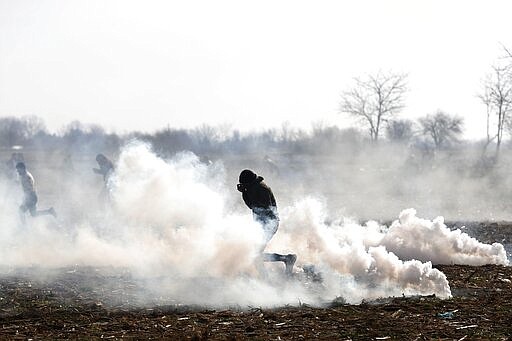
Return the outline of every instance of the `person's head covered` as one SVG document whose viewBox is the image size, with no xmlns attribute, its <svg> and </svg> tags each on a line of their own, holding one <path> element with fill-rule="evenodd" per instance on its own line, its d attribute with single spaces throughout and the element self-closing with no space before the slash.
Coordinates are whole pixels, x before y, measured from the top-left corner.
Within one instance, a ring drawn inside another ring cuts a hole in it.
<svg viewBox="0 0 512 341">
<path fill-rule="evenodd" d="M 103 165 L 108 164 L 109 161 L 107 157 L 101 153 L 96 155 L 96 160 L 98 164 Z"/>
<path fill-rule="evenodd" d="M 26 171 L 26 166 L 24 162 L 19 162 L 16 164 L 16 168 L 19 173 L 21 173 Z"/>
<path fill-rule="evenodd" d="M 239 178 L 239 182 L 242 184 L 249 184 L 253 182 L 257 179 L 257 175 L 252 171 L 248 169 L 245 169 L 240 173 Z"/>
</svg>

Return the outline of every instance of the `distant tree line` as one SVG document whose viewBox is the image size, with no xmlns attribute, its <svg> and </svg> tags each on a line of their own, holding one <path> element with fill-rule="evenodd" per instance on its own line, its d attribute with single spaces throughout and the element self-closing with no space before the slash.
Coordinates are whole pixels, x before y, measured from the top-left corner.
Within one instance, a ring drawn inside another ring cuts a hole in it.
<svg viewBox="0 0 512 341">
<path fill-rule="evenodd" d="M 61 133 L 49 133 L 44 122 L 40 117 L 34 116 L 12 117 L 0 117 L 0 147 L 9 149 L 12 148 L 31 148 L 54 149 L 73 149 L 78 151 L 82 150 L 99 149 L 118 149 L 123 138 L 115 134 L 106 133 L 104 129 L 98 125 L 90 125 L 84 124 L 78 121 L 74 121 L 65 126 Z"/>
<path fill-rule="evenodd" d="M 203 125 L 193 129 L 181 129 L 168 126 L 153 133 L 132 132 L 122 135 L 105 131 L 101 126 L 73 121 L 55 133 L 48 132 L 44 120 L 36 116 L 10 117 L 0 117 L 0 147 L 7 149 L 14 147 L 56 149 L 80 152 L 105 152 L 116 153 L 123 144 L 132 139 L 138 139 L 150 143 L 156 152 L 164 156 L 169 156 L 181 151 L 191 151 L 199 155 L 212 155 L 226 153 L 309 153 L 329 153 L 344 146 L 356 151 L 361 146 L 387 143 L 433 151 L 449 150 L 457 147 L 463 133 L 464 119 L 440 110 L 427 114 L 415 120 L 398 117 L 404 107 L 407 90 L 407 75 L 403 74 L 380 72 L 376 74 L 354 79 L 354 85 L 342 93 L 339 111 L 357 119 L 358 125 L 344 128 L 315 124 L 308 130 L 293 128 L 285 123 L 279 128 L 243 133 L 228 126 L 215 127 Z M 512 55 L 507 49 L 499 65 L 491 66 L 491 72 L 485 77 L 479 97 L 486 108 L 485 114 L 487 118 L 486 140 L 482 141 L 484 156 L 490 145 L 495 144 L 496 157 L 506 135 L 512 132 Z"/>
<path fill-rule="evenodd" d="M 124 143 L 135 139 L 148 142 L 158 154 L 168 157 L 182 151 L 191 151 L 199 155 L 211 155 L 227 153 L 256 153 L 264 151 L 269 154 L 273 152 L 286 153 L 322 153 L 341 145 L 357 145 L 369 140 L 358 131 L 351 127 L 343 129 L 335 126 L 328 126 L 317 124 L 307 131 L 302 129 L 292 128 L 285 124 L 280 128 L 276 128 L 245 133 L 224 127 L 216 127 L 204 125 L 194 129 L 182 129 L 169 127 L 149 133 L 132 132 L 122 135 L 105 131 L 101 126 L 74 121 L 68 124 L 56 133 L 49 132 L 43 120 L 35 116 L 26 116 L 22 117 L 0 117 L 0 148 L 7 149 L 18 149 L 29 148 L 51 150 L 67 150 L 71 152 L 92 152 L 107 151 L 113 153 L 117 152 Z"/>
<path fill-rule="evenodd" d="M 308 130 L 289 127 L 284 123 L 282 127 L 244 133 L 224 127 L 203 126 L 193 129 L 182 129 L 169 127 L 150 133 L 133 132 L 122 135 L 105 131 L 101 126 L 74 121 L 68 124 L 58 133 L 50 133 L 41 118 L 33 116 L 0 118 L 0 148 L 7 149 L 15 147 L 54 150 L 63 150 L 71 152 L 105 152 L 116 154 L 122 145 L 131 140 L 135 139 L 148 142 L 159 155 L 168 157 L 182 151 L 191 151 L 200 156 L 212 156 L 227 153 L 237 154 L 266 153 L 318 154 L 329 153 L 344 148 L 356 151 L 361 147 L 375 145 L 375 140 L 369 137 L 353 127 L 342 128 L 316 123 Z M 407 120 L 387 120 L 385 139 L 379 143 L 401 144 L 406 147 L 421 144 L 423 149 L 447 149 L 459 138 L 462 131 L 462 120 L 440 112 L 429 115 L 417 121 Z"/>
</svg>

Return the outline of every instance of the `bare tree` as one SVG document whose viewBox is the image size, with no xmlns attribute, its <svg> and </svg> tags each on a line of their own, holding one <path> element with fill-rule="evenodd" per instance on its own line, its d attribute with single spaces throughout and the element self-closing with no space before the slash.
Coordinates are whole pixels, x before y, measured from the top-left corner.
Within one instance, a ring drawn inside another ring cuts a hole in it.
<svg viewBox="0 0 512 341">
<path fill-rule="evenodd" d="M 0 118 L 0 144 L 4 146 L 11 147 L 15 145 L 24 145 L 35 136 L 39 133 L 47 131 L 43 120 L 35 116 L 24 116 L 22 117 L 6 117 Z"/>
<path fill-rule="evenodd" d="M 506 58 L 512 58 L 512 51 L 510 50 L 505 46 L 503 46 L 503 48 L 506 54 Z"/>
<path fill-rule="evenodd" d="M 370 75 L 365 79 L 355 78 L 355 85 L 350 89 L 343 92 L 340 107 L 340 112 L 348 114 L 360 120 L 362 124 L 368 127 L 372 141 L 377 141 L 382 124 L 388 120 L 401 110 L 404 106 L 404 95 L 407 90 L 406 83 L 406 74 L 384 74 L 380 72 L 375 75 Z"/>
<path fill-rule="evenodd" d="M 459 117 L 452 117 L 442 111 L 438 110 L 435 114 L 426 116 L 418 120 L 422 128 L 423 133 L 431 138 L 436 148 L 439 149 L 448 145 L 449 143 L 456 142 L 462 133 L 463 123 L 463 119 Z"/>
<path fill-rule="evenodd" d="M 45 123 L 43 119 L 37 116 L 32 115 L 30 116 L 26 116 L 22 119 L 24 123 L 25 129 L 25 135 L 27 139 L 33 138 L 37 134 L 42 132 L 46 132 L 46 127 Z"/>
<path fill-rule="evenodd" d="M 0 140 L 2 145 L 7 147 L 11 147 L 14 145 L 22 144 L 24 139 L 23 135 L 23 131 L 22 122 L 18 118 L 12 117 L 6 117 L 0 119 Z"/>
<path fill-rule="evenodd" d="M 479 96 L 486 107 L 487 123 L 487 142 L 486 147 L 494 140 L 496 140 L 496 153 L 498 153 L 502 142 L 504 129 L 510 119 L 510 115 L 512 111 L 512 63 L 504 66 L 493 66 L 491 71 L 484 80 L 483 91 Z M 490 132 L 494 128 L 496 132 Z"/>
</svg>

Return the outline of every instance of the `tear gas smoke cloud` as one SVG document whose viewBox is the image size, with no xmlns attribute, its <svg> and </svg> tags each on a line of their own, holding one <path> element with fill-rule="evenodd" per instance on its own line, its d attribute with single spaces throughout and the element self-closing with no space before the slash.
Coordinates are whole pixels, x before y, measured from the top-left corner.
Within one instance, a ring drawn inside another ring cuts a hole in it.
<svg viewBox="0 0 512 341">
<path fill-rule="evenodd" d="M 269 306 L 304 302 L 318 304 L 340 296 L 349 302 L 396 295 L 436 294 L 440 297 L 449 297 L 451 293 L 445 275 L 432 267 L 432 263 L 484 264 L 488 263 L 507 264 L 506 254 L 500 244 L 485 245 L 459 231 L 450 231 L 440 218 L 430 221 L 416 218 L 414 210 L 405 210 L 389 228 L 372 221 L 363 226 L 347 219 L 328 223 L 324 204 L 311 197 L 301 198 L 293 204 L 280 206 L 281 218 L 280 228 L 267 248 L 267 252 L 298 253 L 297 267 L 311 264 L 322 274 L 323 284 L 313 289 L 302 282 L 303 274 L 298 275 L 299 279 L 286 281 L 280 274 L 284 270 L 277 265 L 268 265 L 269 279 L 260 278 L 254 268 L 263 237 L 261 229 L 253 220 L 249 210 L 239 212 L 228 205 L 232 196 L 238 196 L 230 181 L 226 185 L 226 173 L 221 164 L 205 165 L 192 153 L 182 153 L 168 160 L 159 159 L 146 144 L 135 142 L 123 148 L 108 186 L 110 195 L 110 208 L 103 211 L 102 219 L 84 219 L 69 226 L 56 226 L 50 218 L 31 219 L 27 228 L 18 227 L 16 200 L 10 200 L 0 208 L 2 223 L 0 246 L 0 265 L 10 267 L 38 266 L 43 267 L 61 267 L 74 265 L 127 267 L 149 291 L 184 304 L 221 305 L 252 305 Z M 91 204 L 90 216 L 97 214 L 95 206 Z"/>
<path fill-rule="evenodd" d="M 144 238 L 144 245 L 151 241 L 151 253 L 156 252 L 154 259 L 162 265 L 162 270 L 170 267 L 172 272 L 177 272 L 181 275 L 231 275 L 241 271 L 252 263 L 260 245 L 254 242 L 262 239 L 261 229 L 246 216 L 225 215 L 224 196 L 212 184 L 219 179 L 213 170 L 209 170 L 192 154 L 180 154 L 168 163 L 152 154 L 146 145 L 135 144 L 125 150 L 121 155 L 116 172 L 110 184 L 113 203 L 116 214 L 122 221 L 122 225 L 137 238 Z"/>
<path fill-rule="evenodd" d="M 423 261 L 429 260 L 437 264 L 463 264 L 474 265 L 495 264 L 508 265 L 507 255 L 503 245 L 498 243 L 484 244 L 457 229 L 452 231 L 444 224 L 444 219 L 439 217 L 431 221 L 416 217 L 416 211 L 412 209 L 402 211 L 398 220 L 394 222 L 386 232 L 381 242 L 387 249 L 393 252 L 403 259 L 417 259 Z"/>
<path fill-rule="evenodd" d="M 278 245 L 282 239 L 287 240 L 280 247 L 287 245 L 296 251 L 300 256 L 301 261 L 316 264 L 325 273 L 329 273 L 332 281 L 332 275 L 339 276 L 341 281 L 345 282 L 343 287 L 333 288 L 338 296 L 348 297 L 350 302 L 359 301 L 364 298 L 374 298 L 407 294 L 435 294 L 441 297 L 447 297 L 451 295 L 449 286 L 445 276 L 438 270 L 433 268 L 430 262 L 422 263 L 416 260 L 402 261 L 394 254 L 386 250 L 384 246 L 378 244 L 378 239 L 382 239 L 383 233 L 378 225 L 374 223 L 362 226 L 349 222 L 339 222 L 328 225 L 324 223 L 326 217 L 320 203 L 314 199 L 308 198 L 299 202 L 293 207 L 287 208 L 283 222 L 284 238 L 274 240 Z M 344 292 L 347 287 L 352 289 L 350 293 Z"/>
</svg>

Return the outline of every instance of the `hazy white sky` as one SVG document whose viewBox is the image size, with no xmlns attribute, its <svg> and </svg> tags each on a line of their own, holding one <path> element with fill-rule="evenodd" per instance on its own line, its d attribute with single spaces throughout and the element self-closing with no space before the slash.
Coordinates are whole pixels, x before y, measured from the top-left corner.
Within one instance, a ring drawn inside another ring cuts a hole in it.
<svg viewBox="0 0 512 341">
<path fill-rule="evenodd" d="M 481 80 L 495 61 L 503 54 L 501 44 L 512 48 L 512 1 L 424 0 L 277 1 L 228 1 L 42 0 L 0 0 L 0 116 L 39 115 L 53 131 L 76 118 L 87 123 L 98 123 L 117 131 L 138 130 L 151 131 L 165 126 L 190 127 L 205 123 L 215 125 L 227 123 L 241 129 L 282 125 L 286 121 L 302 127 L 316 121 L 346 123 L 338 113 L 340 93 L 351 84 L 352 77 L 383 70 L 409 73 L 409 90 L 403 116 L 414 118 L 440 109 L 466 118 L 466 137 L 479 137 L 485 134 L 485 109 L 476 97 L 481 88 Z"/>
</svg>

